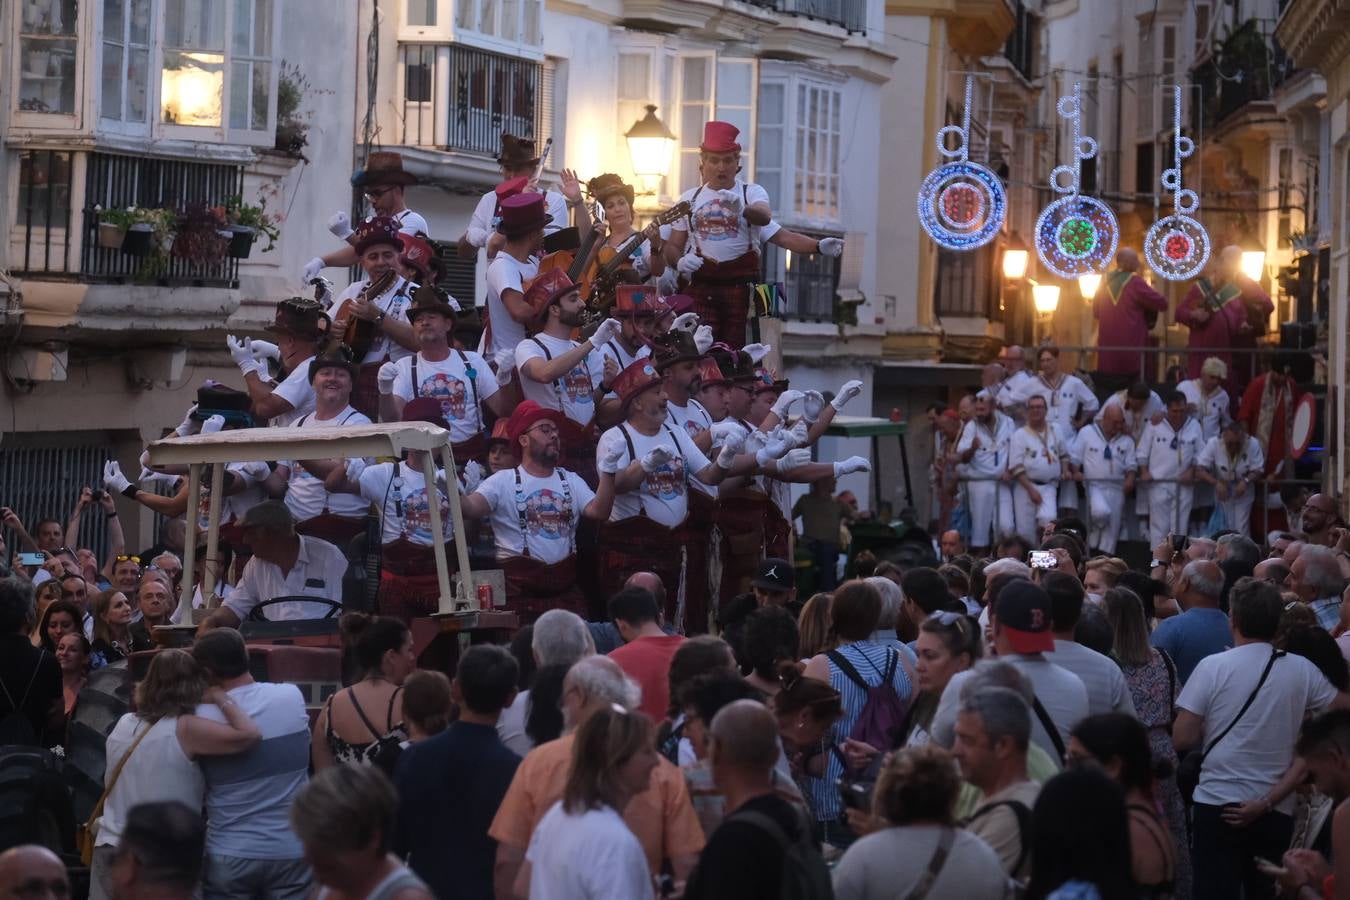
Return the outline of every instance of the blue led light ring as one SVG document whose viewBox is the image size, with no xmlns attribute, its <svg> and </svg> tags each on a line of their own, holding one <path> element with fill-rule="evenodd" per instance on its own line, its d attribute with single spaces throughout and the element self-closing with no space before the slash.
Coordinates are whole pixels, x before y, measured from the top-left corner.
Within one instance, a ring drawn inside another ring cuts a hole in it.
<svg viewBox="0 0 1350 900">
<path fill-rule="evenodd" d="M 928 173 L 917 194 L 917 213 L 921 225 L 935 243 L 949 250 L 969 251 L 988 243 L 1001 231 L 1006 217 L 1006 195 L 1001 180 L 988 167 L 969 161 L 969 130 L 974 78 L 968 75 L 965 81 L 964 102 L 961 124 L 944 126 L 936 134 L 936 148 L 940 156 L 950 159 Z M 952 216 L 948 205 L 962 204 L 962 216 Z M 958 137 L 955 149 L 946 147 L 949 134 Z M 967 199 L 961 200 L 958 195 L 967 192 Z"/>
<path fill-rule="evenodd" d="M 1194 142 L 1182 134 L 1181 86 L 1173 86 L 1173 116 L 1174 122 L 1173 165 L 1162 172 L 1160 181 L 1164 191 L 1172 194 L 1174 212 L 1157 220 L 1147 232 L 1144 243 L 1144 252 L 1151 268 L 1162 278 L 1173 281 L 1188 280 L 1203 271 L 1210 258 L 1212 247 L 1207 231 L 1195 217 L 1199 209 L 1199 198 L 1196 192 L 1182 187 L 1182 161 L 1194 154 Z"/>
</svg>

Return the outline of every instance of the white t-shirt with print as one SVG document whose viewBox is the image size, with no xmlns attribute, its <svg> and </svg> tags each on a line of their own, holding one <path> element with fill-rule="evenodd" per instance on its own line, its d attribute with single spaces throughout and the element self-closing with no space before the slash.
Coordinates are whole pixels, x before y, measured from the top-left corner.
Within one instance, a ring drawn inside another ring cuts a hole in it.
<svg viewBox="0 0 1350 900">
<path fill-rule="evenodd" d="M 368 502 L 354 495 L 341 493 L 329 493 L 325 488 L 323 480 L 315 477 L 295 460 L 279 461 L 279 466 L 285 466 L 289 472 L 285 503 L 297 522 L 304 522 L 327 511 L 339 516 L 355 517 L 364 515 L 368 509 Z M 348 406 L 332 419 L 321 420 L 313 413 L 298 421 L 292 427 L 310 429 L 334 428 L 349 425 L 360 425 L 371 424 L 369 418 Z"/>
<path fill-rule="evenodd" d="M 640 461 L 648 452 L 660 446 L 675 450 L 675 456 L 653 472 L 644 473 L 644 480 L 636 490 L 616 495 L 610 521 L 616 522 L 636 516 L 643 512 L 656 523 L 668 528 L 676 527 L 684 521 L 688 512 L 687 480 L 711 464 L 708 459 L 682 430 L 663 425 L 654 436 L 644 435 L 627 423 L 608 429 L 600 438 L 597 447 L 597 460 L 602 460 L 615 447 L 621 448 L 620 468 L 635 460 Z M 634 452 L 629 456 L 625 433 L 631 441 Z"/>
<path fill-rule="evenodd" d="M 488 267 L 486 275 L 488 313 L 490 322 L 491 342 L 482 349 L 487 359 L 494 359 L 501 349 L 514 348 L 527 336 L 525 327 L 514 319 L 501 299 L 501 294 L 508 289 L 524 293 L 524 283 L 538 275 L 538 259 L 532 257 L 525 264 L 504 252 L 498 254 Z"/>
<path fill-rule="evenodd" d="M 593 366 L 599 372 L 598 377 L 601 382 L 604 378 L 604 364 L 606 359 L 613 359 L 617 367 L 617 371 L 621 372 L 638 359 L 650 358 L 650 349 L 647 345 L 640 346 L 636 353 L 630 355 L 620 341 L 616 338 L 603 344 L 595 350 Z"/>
<path fill-rule="evenodd" d="M 366 465 L 359 473 L 358 480 L 361 499 L 381 509 L 382 544 L 390 544 L 402 537 L 413 543 L 423 546 L 430 546 L 434 544 L 425 479 L 420 470 L 406 462 Z M 440 504 L 440 516 L 446 542 L 453 541 L 453 528 L 448 501 L 444 491 L 438 486 L 437 493 Z M 438 480 L 444 479 L 444 470 L 437 469 Z"/>
<path fill-rule="evenodd" d="M 518 343 L 515 358 L 523 395 L 526 400 L 532 400 L 543 407 L 561 411 L 571 420 L 583 426 L 590 424 L 595 417 L 595 402 L 603 372 L 603 364 L 597 354 L 591 352 L 567 373 L 552 382 L 541 382 L 527 377 L 523 372 L 524 365 L 531 359 L 555 360 L 577 347 L 578 342 L 541 333 Z"/>
<path fill-rule="evenodd" d="M 683 430 L 692 440 L 702 431 L 711 427 L 712 421 L 705 408 L 696 400 L 691 398 L 687 406 L 681 407 L 672 400 L 668 402 L 667 408 L 668 412 L 667 423 L 674 429 Z M 693 488 L 713 498 L 718 495 L 718 487 L 706 485 L 694 478 L 691 482 Z"/>
<path fill-rule="evenodd" d="M 399 276 L 389 289 L 374 299 L 374 304 L 383 311 L 388 319 L 408 324 L 407 311 L 411 303 L 411 294 L 415 285 Z M 376 325 L 376 332 L 367 353 L 360 361 L 361 366 L 383 361 L 387 355 L 390 360 L 397 361 L 413 353 L 390 337 Z M 338 297 L 330 314 L 335 321 L 343 315 L 342 308 L 346 303 L 355 299 L 369 284 L 369 277 L 348 286 Z"/>
<path fill-rule="evenodd" d="M 293 407 L 292 411 L 272 417 L 268 424 L 272 427 L 282 427 L 290 425 L 305 415 L 313 412 L 315 408 L 315 395 L 309 377 L 309 366 L 315 357 L 311 356 L 298 364 L 273 390 L 273 395 L 289 402 Z"/>
<path fill-rule="evenodd" d="M 475 492 L 487 500 L 491 509 L 491 521 L 498 559 L 524 555 L 527 539 L 530 558 L 552 565 L 572 554 L 576 529 L 583 511 L 594 498 L 594 493 L 577 473 L 558 468 L 547 478 L 532 475 L 521 466 L 495 473 L 480 483 Z M 522 502 L 526 533 L 523 537 L 521 527 Z M 517 475 L 521 481 L 517 491 Z"/>
<path fill-rule="evenodd" d="M 266 499 L 262 483 L 270 474 L 271 470 L 265 461 L 227 463 L 226 471 L 242 479 L 245 485 L 242 491 L 224 496 L 219 523 L 226 524 L 241 520 L 249 509 Z M 210 478 L 203 478 L 199 489 L 198 516 L 200 530 L 205 531 L 209 526 L 209 516 L 211 501 Z"/>
<path fill-rule="evenodd" d="M 736 259 L 752 249 L 757 249 L 758 242 L 744 216 L 746 207 L 758 203 L 768 204 L 771 200 L 764 188 L 757 184 L 743 182 L 738 179 L 725 193 L 736 195 L 733 203 L 722 192 L 706 185 L 686 191 L 680 199 L 691 204 L 694 229 L 686 244 L 686 252 L 696 251 L 705 257 L 721 263 Z M 671 224 L 674 232 L 688 232 L 688 219 L 681 218 Z"/>
<path fill-rule="evenodd" d="M 401 359 L 396 363 L 397 373 L 393 386 L 393 395 L 407 402 L 417 397 L 428 397 L 440 400 L 442 411 L 449 426 L 452 442 L 460 443 L 484 431 L 481 404 L 496 393 L 500 386 L 484 358 L 475 352 L 451 349 L 445 360 L 429 361 L 420 353 Z M 418 385 L 414 386 L 412 373 L 416 363 Z"/>
</svg>

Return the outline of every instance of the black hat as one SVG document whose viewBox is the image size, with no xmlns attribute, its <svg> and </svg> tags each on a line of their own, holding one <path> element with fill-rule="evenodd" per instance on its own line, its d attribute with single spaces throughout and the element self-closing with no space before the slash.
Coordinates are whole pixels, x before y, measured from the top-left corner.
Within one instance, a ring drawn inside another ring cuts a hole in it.
<svg viewBox="0 0 1350 900">
<path fill-rule="evenodd" d="M 796 585 L 794 568 L 792 563 L 785 559 L 769 557 L 761 561 L 755 578 L 751 582 L 751 587 L 778 592 L 785 592 L 793 590 Z"/>
<path fill-rule="evenodd" d="M 340 343 L 335 346 L 324 350 L 313 358 L 309 365 L 308 380 L 311 384 L 323 368 L 336 367 L 346 370 L 355 382 L 358 372 L 358 366 L 353 360 L 350 348 Z"/>
<path fill-rule="evenodd" d="M 691 333 L 681 330 L 673 330 L 654 336 L 651 340 L 651 352 L 654 364 L 659 372 L 679 362 L 686 361 L 698 361 L 701 357 Z"/>
<path fill-rule="evenodd" d="M 535 141 L 518 137 L 504 132 L 501 136 L 501 151 L 497 159 L 498 164 L 504 167 L 514 168 L 537 165 L 540 159 L 535 150 L 536 146 Z"/>
<path fill-rule="evenodd" d="M 321 304 L 312 298 L 292 297 L 281 301 L 277 304 L 274 322 L 264 327 L 265 332 L 287 335 L 305 341 L 319 341 L 327 335 L 331 326 L 331 321 Z"/>
<path fill-rule="evenodd" d="M 1015 579 L 1000 589 L 994 606 L 993 615 L 1015 653 L 1032 653 L 1054 651 L 1054 637 L 1051 627 L 1051 602 L 1048 593 L 1038 585 L 1023 579 Z"/>
<path fill-rule="evenodd" d="M 226 425 L 239 425 L 243 427 L 253 427 L 254 422 L 250 413 L 252 402 L 248 393 L 213 381 L 208 381 L 198 389 L 196 409 L 192 414 L 193 419 L 204 421 L 217 414 L 225 419 Z"/>
<path fill-rule="evenodd" d="M 413 300 L 406 313 L 409 323 L 413 323 L 420 314 L 427 312 L 439 313 L 454 323 L 457 307 L 453 305 L 449 296 L 431 285 L 420 285 L 413 293 Z"/>
</svg>

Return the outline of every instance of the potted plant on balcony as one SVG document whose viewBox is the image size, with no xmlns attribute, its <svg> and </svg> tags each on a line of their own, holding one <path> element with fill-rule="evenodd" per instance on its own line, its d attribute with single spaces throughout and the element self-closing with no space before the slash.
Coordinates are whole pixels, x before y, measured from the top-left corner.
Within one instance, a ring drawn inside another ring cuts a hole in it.
<svg viewBox="0 0 1350 900">
<path fill-rule="evenodd" d="M 208 266 L 224 259 L 231 232 L 226 229 L 228 224 L 222 207 L 214 207 L 203 204 L 193 204 L 178 212 L 174 226 L 171 253 L 176 258 L 185 260 L 200 266 Z"/>
<path fill-rule="evenodd" d="M 255 241 L 259 235 L 266 237 L 268 242 L 261 252 L 267 252 L 272 249 L 279 234 L 279 217 L 266 213 L 266 198 L 260 199 L 260 205 L 245 204 L 240 195 L 234 195 L 227 200 L 223 212 L 228 223 L 229 239 L 228 254 L 235 258 L 247 258 Z"/>
<path fill-rule="evenodd" d="M 121 250 L 129 255 L 144 256 L 152 252 L 156 230 L 163 231 L 163 210 L 129 207 L 125 209 L 111 208 L 104 209 L 96 207 L 99 221 L 98 243 L 101 247 Z"/>
</svg>

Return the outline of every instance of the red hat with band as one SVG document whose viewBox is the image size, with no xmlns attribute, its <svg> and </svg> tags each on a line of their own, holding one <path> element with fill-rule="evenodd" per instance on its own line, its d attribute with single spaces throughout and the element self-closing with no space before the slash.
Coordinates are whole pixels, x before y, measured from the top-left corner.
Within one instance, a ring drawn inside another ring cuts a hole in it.
<svg viewBox="0 0 1350 900">
<path fill-rule="evenodd" d="M 403 247 L 401 257 L 402 263 L 415 269 L 425 277 L 430 272 L 431 262 L 435 254 L 431 244 L 417 236 L 406 234 L 400 234 Z"/>
<path fill-rule="evenodd" d="M 525 400 L 517 406 L 507 421 L 506 430 L 511 445 L 518 444 L 518 438 L 540 421 L 549 421 L 559 428 L 560 435 L 567 421 L 563 413 L 540 405 L 533 400 Z"/>
<path fill-rule="evenodd" d="M 644 285 L 621 284 L 616 287 L 615 302 L 609 315 L 618 318 L 639 316 L 644 317 L 656 315 L 661 301 L 657 290 L 654 286 Z"/>
<path fill-rule="evenodd" d="M 724 375 L 717 361 L 709 357 L 705 357 L 700 361 L 699 375 L 702 387 L 720 386 L 731 386 L 732 380 Z"/>
<path fill-rule="evenodd" d="M 500 218 L 496 230 L 506 237 L 519 237 L 543 228 L 553 221 L 552 216 L 547 213 L 545 195 L 537 193 L 521 193 L 500 201 Z"/>
<path fill-rule="evenodd" d="M 643 358 L 635 361 L 622 371 L 612 382 L 612 389 L 618 396 L 621 402 L 621 408 L 626 412 L 632 400 L 645 391 L 662 385 L 664 380 L 662 375 L 658 372 L 650 358 Z"/>
<path fill-rule="evenodd" d="M 550 306 L 561 299 L 567 294 L 579 290 L 563 269 L 551 269 L 536 277 L 525 292 L 524 299 L 535 317 L 540 320 L 544 319 Z"/>
<path fill-rule="evenodd" d="M 737 140 L 740 132 L 737 127 L 728 122 L 713 120 L 705 123 L 703 139 L 699 149 L 703 153 L 739 153 L 742 149 Z"/>
</svg>

